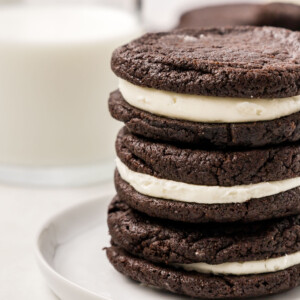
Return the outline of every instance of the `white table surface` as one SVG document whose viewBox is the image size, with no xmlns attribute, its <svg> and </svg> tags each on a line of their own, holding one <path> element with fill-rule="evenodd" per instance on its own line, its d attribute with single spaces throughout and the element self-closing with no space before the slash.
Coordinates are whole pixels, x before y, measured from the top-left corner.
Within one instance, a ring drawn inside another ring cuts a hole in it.
<svg viewBox="0 0 300 300">
<path fill-rule="evenodd" d="M 34 241 L 38 228 L 44 223 L 46 219 L 64 209 L 77 203 L 96 198 L 104 194 L 109 190 L 113 191 L 113 185 L 111 181 L 106 183 L 82 188 L 49 189 L 10 186 L 8 185 L 0 185 L 0 300 L 58 300 L 46 285 L 44 280 L 39 271 L 35 262 L 33 249 Z"/>
</svg>

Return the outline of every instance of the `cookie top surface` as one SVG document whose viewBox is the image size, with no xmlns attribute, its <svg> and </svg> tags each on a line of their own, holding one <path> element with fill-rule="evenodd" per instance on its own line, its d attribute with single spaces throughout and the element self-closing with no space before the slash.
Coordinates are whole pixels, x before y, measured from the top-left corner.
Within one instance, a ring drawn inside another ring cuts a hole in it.
<svg viewBox="0 0 300 300">
<path fill-rule="evenodd" d="M 259 13 L 261 5 L 257 4 L 243 3 L 239 3 L 237 4 L 230 4 L 209 6 L 191 10 L 184 13 L 181 17 L 179 22 L 178 27 L 191 27 L 224 26 L 247 25 L 257 25 L 257 16 Z"/>
<path fill-rule="evenodd" d="M 280 28 L 243 26 L 239 27 L 204 28 L 200 29 L 181 29 L 169 32 L 147 34 L 114 51 L 111 62 L 112 68 L 116 75 L 136 85 L 179 93 L 218 96 L 253 98 L 276 98 L 294 96 L 300 94 L 300 32 L 294 32 Z"/>
<path fill-rule="evenodd" d="M 194 224 L 178 223 L 165 220 L 152 218 L 133 210 L 123 202 L 116 197 L 110 205 L 108 215 L 108 222 L 110 233 L 115 244 L 125 249 L 133 254 L 153 262 L 168 263 L 183 263 L 204 262 L 210 264 L 219 264 L 227 262 L 235 262 L 261 260 L 278 257 L 294 253 L 300 250 L 299 238 L 300 236 L 300 221 L 299 216 L 285 218 L 247 224 L 238 224 L 234 223 L 222 224 L 213 223 L 205 224 Z"/>
</svg>

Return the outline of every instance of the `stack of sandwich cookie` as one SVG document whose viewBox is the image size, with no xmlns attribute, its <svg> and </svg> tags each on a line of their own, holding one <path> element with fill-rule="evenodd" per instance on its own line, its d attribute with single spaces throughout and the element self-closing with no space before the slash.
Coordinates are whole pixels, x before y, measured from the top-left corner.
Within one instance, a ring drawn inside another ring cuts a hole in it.
<svg viewBox="0 0 300 300">
<path fill-rule="evenodd" d="M 300 221 L 299 216 L 290 217 L 278 220 L 274 220 L 257 223 L 251 223 L 246 226 L 238 226 L 234 224 L 213 224 L 191 225 L 150 218 L 131 209 L 122 201 L 117 196 L 110 205 L 108 220 L 113 246 L 107 249 L 107 255 L 110 261 L 117 270 L 137 281 L 168 290 L 175 293 L 184 294 L 194 297 L 215 299 L 248 297 L 272 294 L 282 292 L 300 285 L 300 253 L 299 249 Z"/>
<path fill-rule="evenodd" d="M 269 27 L 233 27 L 229 28 L 191 29 L 152 34 L 148 34 L 116 50 L 112 59 L 112 69 L 120 79 L 120 88 L 110 95 L 109 106 L 112 116 L 126 125 L 120 132 L 116 140 L 117 166 L 115 174 L 115 183 L 118 194 L 110 205 L 108 220 L 109 230 L 112 237 L 112 247 L 107 249 L 108 258 L 117 270 L 137 281 L 181 294 L 203 298 L 227 298 L 257 296 L 278 293 L 295 287 L 300 284 L 300 157 L 300 131 L 298 123 L 300 118 L 300 33 Z"/>
<path fill-rule="evenodd" d="M 149 34 L 116 51 L 112 59 L 112 69 L 120 78 L 120 89 L 110 95 L 109 106 L 112 116 L 118 120 L 123 121 L 131 132 L 149 138 L 167 141 L 202 145 L 210 144 L 220 147 L 236 146 L 253 147 L 298 141 L 300 137 L 300 102 L 298 77 L 300 72 L 297 64 L 298 46 L 298 34 L 278 29 L 240 27 L 233 30 L 225 29 L 220 33 L 217 29 L 177 31 L 176 38 L 166 33 L 158 34 Z M 225 48 L 223 35 L 227 36 Z M 202 47 L 197 47 L 197 42 Z"/>
</svg>

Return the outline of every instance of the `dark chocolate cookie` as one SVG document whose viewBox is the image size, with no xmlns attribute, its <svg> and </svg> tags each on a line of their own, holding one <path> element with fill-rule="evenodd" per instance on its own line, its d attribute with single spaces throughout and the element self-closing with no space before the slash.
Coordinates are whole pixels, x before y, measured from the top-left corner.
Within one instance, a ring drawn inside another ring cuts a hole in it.
<svg viewBox="0 0 300 300">
<path fill-rule="evenodd" d="M 189 27 L 226 26 L 249 25 L 258 25 L 258 17 L 262 6 L 258 4 L 242 3 L 232 4 L 218 5 L 203 7 L 191 10 L 186 12 L 181 16 L 179 21 L 178 28 Z"/>
<path fill-rule="evenodd" d="M 196 272 L 189 272 L 179 269 L 158 264 L 154 264 L 143 259 L 137 258 L 129 254 L 123 250 L 117 247 L 111 247 L 106 249 L 107 257 L 116 270 L 134 280 L 144 284 L 160 288 L 174 293 L 186 295 L 193 297 L 210 299 L 239 298 L 254 297 L 279 293 L 292 289 L 300 285 L 300 265 L 295 266 L 283 271 L 272 273 L 255 275 L 241 276 L 218 276 L 201 274 Z"/>
<path fill-rule="evenodd" d="M 229 186 L 253 184 L 263 182 L 283 180 L 300 176 L 300 146 L 296 144 L 257 149 L 235 151 L 205 150 L 187 148 L 158 142 L 139 137 L 132 134 L 124 127 L 117 136 L 116 147 L 117 154 L 121 161 L 133 171 L 150 175 L 159 178 L 192 184 L 214 186 Z"/>
<path fill-rule="evenodd" d="M 147 34 L 115 50 L 112 57 L 111 66 L 116 75 L 136 85 L 180 93 L 204 95 L 253 98 L 273 98 L 294 96 L 300 94 L 300 32 L 294 32 L 280 28 L 266 27 L 246 27 L 203 28 L 199 29 L 185 29 L 168 32 Z"/>
<path fill-rule="evenodd" d="M 108 216 L 108 224 L 110 234 L 115 245 L 117 245 L 132 254 L 153 262 L 168 264 L 175 263 L 181 263 L 186 264 L 200 262 L 211 264 L 220 264 L 228 262 L 254 261 L 280 257 L 300 251 L 300 217 L 296 216 L 246 224 L 229 223 L 225 224 L 214 223 L 206 224 L 190 224 L 153 218 L 132 209 L 116 195 L 109 207 Z"/>
<path fill-rule="evenodd" d="M 250 222 L 289 216 L 291 215 L 300 214 L 300 187 L 274 195 L 256 199 L 252 199 L 243 203 L 219 204 L 206 204 L 190 203 L 156 198 L 141 194 L 121 178 L 117 170 L 115 173 L 115 185 L 119 198 L 133 208 L 150 216 L 177 221 L 192 223 L 221 222 L 233 222 L 237 221 L 246 222 Z"/>
<path fill-rule="evenodd" d="M 258 25 L 266 25 L 270 26 L 287 28 L 293 30 L 300 30 L 300 6 L 295 4 L 285 3 L 269 3 L 271 4 L 262 5 L 258 15 Z"/>
<path fill-rule="evenodd" d="M 135 134 L 149 138 L 169 142 L 185 143 L 202 146 L 207 145 L 213 145 L 221 148 L 230 146 L 231 147 L 255 147 L 278 144 L 286 142 L 294 142 L 300 140 L 300 112 L 281 118 L 269 121 L 225 124 L 227 123 L 212 124 L 179 120 L 158 116 L 134 107 L 126 102 L 118 90 L 110 94 L 109 105 L 110 113 L 117 120 L 124 122 L 128 129 Z"/>
</svg>

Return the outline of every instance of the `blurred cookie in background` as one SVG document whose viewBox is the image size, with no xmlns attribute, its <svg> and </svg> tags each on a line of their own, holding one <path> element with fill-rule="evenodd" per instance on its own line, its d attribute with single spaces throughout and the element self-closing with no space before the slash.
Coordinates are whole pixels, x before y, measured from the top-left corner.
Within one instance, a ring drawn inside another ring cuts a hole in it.
<svg viewBox="0 0 300 300">
<path fill-rule="evenodd" d="M 180 21 L 178 27 L 190 27 L 197 26 L 201 27 L 210 26 L 245 25 L 255 25 L 257 22 L 257 17 L 259 14 L 261 5 L 257 4 L 243 3 L 238 4 L 226 4 L 209 6 L 191 10 L 186 12 L 181 16 Z"/>
<path fill-rule="evenodd" d="M 190 27 L 221 26 L 249 25 L 258 26 L 270 26 L 281 27 L 293 30 L 300 30 L 300 5 L 289 3 L 276 2 L 262 5 L 260 4 L 242 3 L 238 4 L 229 4 L 209 6 L 191 10 L 184 13 L 180 18 L 177 28 Z"/>
<path fill-rule="evenodd" d="M 261 6 L 261 8 L 258 17 L 258 25 L 266 25 L 270 26 L 287 28 L 291 30 L 300 30 L 300 5 L 288 3 L 271 3 Z"/>
</svg>

